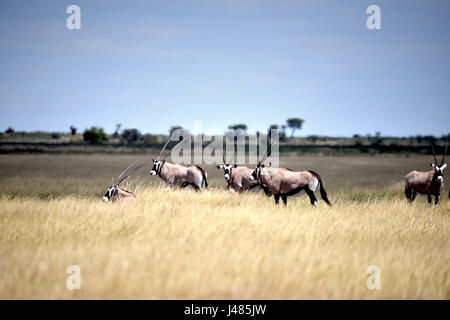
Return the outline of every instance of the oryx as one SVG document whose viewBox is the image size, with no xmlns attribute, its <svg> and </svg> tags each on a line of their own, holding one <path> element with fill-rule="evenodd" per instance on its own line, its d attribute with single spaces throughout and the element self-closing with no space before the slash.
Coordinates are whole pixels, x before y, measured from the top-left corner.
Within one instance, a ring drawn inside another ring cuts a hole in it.
<svg viewBox="0 0 450 320">
<path fill-rule="evenodd" d="M 115 201 L 120 200 L 131 201 L 135 201 L 136 197 L 133 193 L 125 190 L 119 187 L 120 183 L 129 176 L 145 164 L 141 164 L 130 171 L 131 167 L 137 162 L 133 162 L 131 165 L 124 170 L 108 189 L 106 193 L 103 197 L 103 201 L 107 202 L 110 200 Z"/>
<path fill-rule="evenodd" d="M 200 167 L 195 165 L 187 167 L 182 165 L 166 162 L 165 159 L 170 152 L 163 156 L 162 154 L 173 136 L 170 136 L 161 151 L 157 159 L 152 159 L 153 163 L 153 167 L 149 175 L 157 175 L 165 182 L 168 187 L 177 187 L 184 188 L 187 186 L 191 186 L 198 190 L 202 190 L 208 186 L 207 179 L 207 172 Z"/>
<path fill-rule="evenodd" d="M 439 200 L 440 194 L 444 189 L 443 172 L 447 165 L 448 164 L 444 163 L 448 145 L 448 137 L 447 142 L 441 163 L 438 165 L 435 154 L 433 144 L 431 143 L 432 150 L 434 159 L 434 163 L 431 163 L 432 170 L 424 172 L 415 170 L 409 173 L 405 177 L 405 194 L 410 203 L 414 201 L 418 193 L 422 194 L 426 194 L 428 199 L 428 204 L 431 205 L 433 194 L 435 197 L 435 204 L 437 207 Z"/>
<path fill-rule="evenodd" d="M 233 164 L 227 163 L 222 152 L 223 164 L 217 165 L 216 168 L 219 169 L 223 169 L 224 173 L 224 177 L 227 183 L 227 188 L 231 193 L 236 191 L 241 192 L 247 191 L 258 192 L 263 189 L 266 195 L 270 195 L 267 187 L 263 185 L 260 181 L 250 181 L 250 176 L 253 170 L 245 166 L 238 166 L 237 164 Z"/>
<path fill-rule="evenodd" d="M 304 192 L 309 196 L 311 204 L 315 206 L 319 205 L 315 193 L 320 187 L 321 198 L 329 205 L 331 205 L 319 174 L 310 170 L 306 171 L 296 172 L 286 168 L 280 168 L 266 167 L 263 163 L 269 153 L 271 148 L 270 147 L 264 156 L 258 163 L 256 167 L 253 171 L 249 179 L 252 181 L 259 181 L 265 185 L 274 196 L 276 205 L 278 204 L 280 196 L 281 197 L 285 206 L 287 205 L 287 196 L 301 196 Z"/>
</svg>

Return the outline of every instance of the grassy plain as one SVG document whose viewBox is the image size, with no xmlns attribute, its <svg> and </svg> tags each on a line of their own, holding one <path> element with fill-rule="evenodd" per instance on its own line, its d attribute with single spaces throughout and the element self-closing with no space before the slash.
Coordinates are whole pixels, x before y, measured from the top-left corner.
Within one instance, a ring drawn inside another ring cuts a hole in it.
<svg viewBox="0 0 450 320">
<path fill-rule="evenodd" d="M 262 194 L 228 194 L 220 171 L 207 165 L 210 188 L 204 193 L 164 189 L 158 177 L 149 177 L 150 164 L 139 171 L 123 186 L 137 194 L 138 200 L 133 204 L 103 203 L 101 199 L 113 177 L 134 160 L 150 162 L 151 156 L 134 155 L 0 155 L 0 299 L 65 299 L 242 299 L 379 299 L 450 299 L 450 204 L 447 187 L 438 208 L 428 208 L 425 197 L 419 197 L 411 207 L 404 200 L 402 178 L 411 169 L 428 170 L 429 157 L 336 157 L 292 156 L 282 157 L 281 165 L 295 170 L 312 169 L 320 173 L 334 206 L 330 208 L 321 202 L 319 208 L 311 208 L 307 197 L 290 199 L 287 208 L 278 207 Z M 81 290 L 68 290 L 66 285 L 68 265 L 78 265 L 81 270 Z M 378 265 L 381 270 L 381 290 L 369 290 L 366 285 L 368 265 Z"/>
</svg>

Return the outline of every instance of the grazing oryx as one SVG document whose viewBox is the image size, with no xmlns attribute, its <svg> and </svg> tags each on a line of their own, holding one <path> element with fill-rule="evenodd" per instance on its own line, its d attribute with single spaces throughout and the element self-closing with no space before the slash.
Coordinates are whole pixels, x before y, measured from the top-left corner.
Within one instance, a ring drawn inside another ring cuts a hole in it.
<svg viewBox="0 0 450 320">
<path fill-rule="evenodd" d="M 224 169 L 224 177 L 227 182 L 227 187 L 230 192 L 234 192 L 236 191 L 243 192 L 248 190 L 254 192 L 259 192 L 262 188 L 266 195 L 270 196 L 269 189 L 259 181 L 250 181 L 250 177 L 253 170 L 247 167 L 243 166 L 239 166 L 235 164 L 226 163 L 225 157 L 222 152 L 223 164 L 221 165 L 216 165 L 217 169 Z"/>
<path fill-rule="evenodd" d="M 160 153 L 157 159 L 153 159 L 153 167 L 149 175 L 154 175 L 158 174 L 161 179 L 165 182 L 168 187 L 172 186 L 177 187 L 184 188 L 187 186 L 192 186 L 196 190 L 202 190 L 208 186 L 207 179 L 207 174 L 205 170 L 200 167 L 195 165 L 188 167 L 182 165 L 169 163 L 164 160 L 170 153 L 169 151 L 163 158 L 162 156 L 163 152 L 173 136 L 170 136 Z"/>
<path fill-rule="evenodd" d="M 128 170 L 137 162 L 133 162 L 128 168 L 124 170 L 121 174 L 108 189 L 106 193 L 103 197 L 103 201 L 106 202 L 110 200 L 115 201 L 121 200 L 126 201 L 133 201 L 137 198 L 134 194 L 119 187 L 120 183 L 129 176 L 145 164 L 142 164 L 129 171 Z"/>
<path fill-rule="evenodd" d="M 278 204 L 280 196 L 281 197 L 285 206 L 287 205 L 287 196 L 300 196 L 306 192 L 310 199 L 311 204 L 316 206 L 319 204 L 315 194 L 318 188 L 320 188 L 321 198 L 329 205 L 331 205 L 319 174 L 313 171 L 309 171 L 295 172 L 286 168 L 277 168 L 267 167 L 262 163 L 270 152 L 270 148 L 253 171 L 250 177 L 251 181 L 258 180 L 265 185 L 274 196 L 276 205 Z"/>
<path fill-rule="evenodd" d="M 435 197 L 435 205 L 437 206 L 439 201 L 440 193 L 444 190 L 443 172 L 447 165 L 448 164 L 444 163 L 448 145 L 448 137 L 447 139 L 446 148 L 440 165 L 437 164 L 436 156 L 434 151 L 433 144 L 431 144 L 434 159 L 435 163 L 431 163 L 432 169 L 426 172 L 420 171 L 415 170 L 409 173 L 405 177 L 405 194 L 410 203 L 414 201 L 418 193 L 422 194 L 426 194 L 428 198 L 428 204 L 431 205 L 433 194 Z"/>
</svg>

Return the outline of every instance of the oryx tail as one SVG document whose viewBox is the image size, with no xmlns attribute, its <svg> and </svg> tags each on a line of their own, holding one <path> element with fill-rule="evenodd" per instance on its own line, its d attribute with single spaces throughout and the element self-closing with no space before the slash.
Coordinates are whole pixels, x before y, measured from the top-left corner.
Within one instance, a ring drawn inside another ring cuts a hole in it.
<svg viewBox="0 0 450 320">
<path fill-rule="evenodd" d="M 318 179 L 319 183 L 319 185 L 321 197 L 329 206 L 333 206 L 332 205 L 328 198 L 327 193 L 324 187 L 323 182 L 320 175 L 316 172 L 311 170 L 307 170 Z"/>
<path fill-rule="evenodd" d="M 205 170 L 199 166 L 196 165 L 195 167 L 196 167 L 201 171 L 202 177 L 203 178 L 202 181 L 202 188 L 207 188 L 208 186 L 207 178 L 207 174 Z"/>
</svg>

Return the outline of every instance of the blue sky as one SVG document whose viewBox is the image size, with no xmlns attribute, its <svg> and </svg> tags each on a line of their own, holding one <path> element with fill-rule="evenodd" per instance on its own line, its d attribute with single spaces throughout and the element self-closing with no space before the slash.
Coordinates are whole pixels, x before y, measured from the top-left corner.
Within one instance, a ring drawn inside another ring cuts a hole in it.
<svg viewBox="0 0 450 320">
<path fill-rule="evenodd" d="M 224 131 L 229 124 L 245 122 L 251 130 L 266 130 L 270 124 L 283 124 L 288 117 L 305 118 L 304 128 L 297 134 L 301 136 L 312 134 L 340 136 L 380 132 L 387 135 L 444 134 L 450 132 L 450 34 L 450 1 L 405 0 L 389 1 L 317 1 L 309 0 L 287 1 L 226 0 L 170 1 L 2 1 L 0 8 L 0 131 L 10 126 L 17 130 L 67 131 L 72 124 L 81 130 L 95 124 L 111 133 L 119 122 L 126 128 L 138 128 L 141 132 L 166 133 L 170 125 L 180 125 L 192 131 L 196 120 L 202 121 L 204 129 Z M 66 25 L 66 9 L 71 3 L 81 7 L 81 30 L 67 30 Z M 366 9 L 371 3 L 381 7 L 381 30 L 367 30 L 366 25 Z"/>
</svg>

